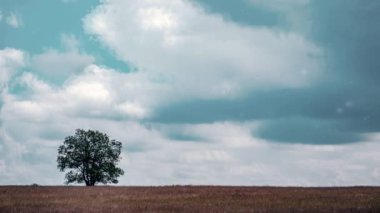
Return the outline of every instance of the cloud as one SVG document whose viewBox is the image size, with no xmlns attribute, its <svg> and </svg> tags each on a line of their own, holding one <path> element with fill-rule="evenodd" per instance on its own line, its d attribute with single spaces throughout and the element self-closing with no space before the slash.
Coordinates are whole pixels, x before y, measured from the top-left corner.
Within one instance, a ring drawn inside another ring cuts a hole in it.
<svg viewBox="0 0 380 213">
<path fill-rule="evenodd" d="M 17 100 L 8 102 L 3 109 L 8 114 L 17 117 L 23 117 L 23 119 L 34 121 L 34 119 L 44 120 L 44 119 L 55 114 L 66 113 L 78 116 L 89 117 L 101 117 L 111 119 L 116 119 L 120 118 L 125 119 L 140 119 L 149 116 L 150 111 L 155 105 L 157 99 L 144 97 L 142 93 L 152 94 L 153 92 L 160 91 L 160 85 L 150 84 L 141 84 L 136 77 L 134 73 L 122 73 L 114 70 L 93 65 L 88 65 L 83 72 L 72 76 L 63 83 L 62 86 L 54 86 L 40 78 L 35 74 L 26 71 L 15 80 L 14 85 L 20 88 L 17 94 L 9 94 L 3 97 L 10 100 L 26 92 L 28 94 L 25 100 Z M 43 115 L 38 113 L 43 111 Z"/>
<path fill-rule="evenodd" d="M 216 161 L 223 162 L 227 162 L 231 160 L 232 159 L 231 156 L 224 151 L 216 150 L 207 150 L 209 151 L 204 151 L 190 152 L 186 153 L 183 157 L 183 160 L 189 163 L 200 162 Z"/>
<path fill-rule="evenodd" d="M 263 125 L 260 131 L 255 133 L 255 137 L 260 137 L 280 142 L 314 144 L 337 144 L 366 141 L 365 134 L 380 132 L 380 115 L 378 110 L 380 103 L 377 98 L 363 98 L 367 97 L 377 97 L 379 89 L 379 61 L 375 57 L 380 50 L 378 40 L 380 30 L 375 23 L 379 16 L 375 9 L 379 7 L 378 2 L 373 2 L 369 5 L 364 5 L 359 1 L 354 1 L 348 4 L 342 1 L 331 2 L 309 1 L 267 1 L 253 0 L 253 6 L 267 8 L 284 16 L 290 16 L 304 22 L 305 28 L 290 20 L 286 19 L 287 24 L 282 24 L 279 28 L 299 32 L 318 45 L 322 49 L 325 59 L 322 67 L 324 75 L 312 84 L 301 88 L 273 88 L 266 90 L 252 90 L 247 94 L 239 98 L 229 100 L 195 99 L 173 104 L 168 104 L 160 107 L 152 120 L 156 122 L 173 123 L 205 123 L 225 121 L 238 121 L 261 120 Z"/>
<path fill-rule="evenodd" d="M 259 121 L 263 125 L 259 132 L 255 132 L 255 136 L 283 142 L 296 143 L 319 144 L 337 144 L 355 142 L 359 142 L 366 139 L 363 133 L 372 133 L 380 131 L 379 124 L 379 113 L 376 109 L 380 107 L 378 99 L 363 99 L 363 97 L 375 97 L 377 92 L 376 87 L 343 87 L 336 84 L 330 85 L 325 83 L 321 85 L 318 84 L 312 87 L 297 89 L 285 89 L 262 91 L 255 91 L 248 95 L 241 98 L 229 100 L 194 100 L 160 106 L 149 120 L 153 122 L 165 123 L 173 125 L 191 123 L 191 124 L 230 121 L 240 122 Z"/>
<path fill-rule="evenodd" d="M 5 17 L 5 20 L 8 25 L 14 28 L 19 28 L 23 26 L 23 22 L 21 16 L 14 13 L 10 13 L 9 15 Z"/>
<path fill-rule="evenodd" d="M 40 79 L 33 73 L 24 72 L 13 82 L 13 86 L 18 87 L 18 92 L 13 94 L 6 90 L 3 95 L 3 105 L 0 110 L 0 160 L 4 161 L 6 170 L 2 176 L 6 180 L 29 184 L 29 181 L 37 182 L 41 181 L 45 184 L 57 184 L 62 182 L 63 178 L 58 172 L 51 172 L 57 170 L 54 161 L 57 147 L 64 137 L 70 134 L 77 128 L 91 128 L 103 131 L 122 141 L 128 138 L 127 148 L 129 152 L 145 151 L 159 146 L 152 142 L 147 142 L 153 139 L 159 143 L 161 137 L 159 132 L 146 129 L 136 122 L 120 121 L 120 118 L 133 119 L 145 116 L 145 110 L 137 103 L 130 100 L 128 93 L 133 93 L 135 86 L 139 86 L 129 74 L 122 73 L 92 65 L 73 77 L 60 86 L 54 86 Z M 50 173 L 44 177 L 40 177 L 41 173 Z M 21 129 L 24 134 L 19 134 Z M 1 182 L 5 184 L 12 182 Z"/>
<path fill-rule="evenodd" d="M 130 102 L 125 102 L 117 106 L 117 108 L 121 113 L 129 115 L 132 117 L 139 118 L 143 118 L 147 116 L 146 110 L 139 104 L 138 103 Z"/>
<path fill-rule="evenodd" d="M 23 51 L 11 48 L 0 49 L 0 91 L 2 91 L 6 86 L 10 79 L 17 69 L 25 65 L 25 54 Z"/>
<path fill-rule="evenodd" d="M 114 138 L 123 142 L 129 153 L 138 150 L 146 150 L 162 148 L 156 143 L 160 143 L 162 137 L 157 131 L 148 129 L 136 122 L 90 117 L 86 114 L 101 110 L 107 104 L 106 111 L 113 107 L 108 106 L 109 97 L 107 92 L 99 98 L 92 95 L 103 94 L 97 91 L 92 93 L 72 92 L 72 88 L 78 91 L 81 86 L 86 87 L 89 82 L 95 84 L 97 77 L 98 85 L 106 85 L 100 87 L 90 88 L 94 90 L 108 91 L 107 83 L 100 84 L 101 77 L 95 75 L 90 69 L 81 78 L 79 77 L 68 83 L 61 89 L 51 87 L 30 73 L 24 73 L 19 81 L 20 84 L 25 84 L 30 93 L 28 96 L 6 93 L 4 104 L 0 112 L 0 137 L 0 159 L 4 164 L 1 169 L 5 171 L 0 174 L 1 184 L 8 184 L 12 183 L 27 184 L 34 182 L 46 184 L 59 184 L 63 182 L 63 177 L 56 168 L 55 158 L 58 145 L 62 142 L 63 138 L 73 133 L 75 128 L 96 129 L 108 133 Z M 21 129 L 24 134 L 19 134 Z M 98 71 L 97 74 L 105 74 Z M 40 174 L 45 174 L 44 178 Z"/>
<path fill-rule="evenodd" d="M 216 122 L 200 124 L 157 124 L 156 128 L 167 137 L 173 140 L 179 141 L 196 142 L 201 142 L 218 144 L 222 144 L 227 147 L 254 147 L 258 145 L 261 141 L 257 139 L 252 139 L 252 131 L 258 128 L 259 124 L 258 122 L 243 122 L 221 121 Z"/>
<path fill-rule="evenodd" d="M 257 132 L 258 137 L 276 141 L 285 142 L 295 143 L 312 144 L 335 144 L 355 142 L 361 141 L 363 136 L 355 132 L 349 131 L 343 127 L 344 123 L 337 120 L 324 120 L 305 118 L 286 118 L 282 119 L 270 120 L 262 123 L 262 124 Z"/>
<path fill-rule="evenodd" d="M 215 13 L 209 14 L 195 2 L 150 0 L 137 1 L 105 0 L 84 19 L 85 30 L 105 45 L 120 59 L 137 68 L 127 73 L 96 64 L 92 56 L 86 53 L 76 37 L 69 34 L 61 35 L 62 50 L 49 49 L 40 54 L 31 55 L 29 64 L 27 54 L 20 50 L 8 48 L 0 51 L 1 85 L 3 89 L 0 116 L 0 184 L 63 184 L 63 174 L 58 172 L 55 161 L 58 145 L 77 128 L 100 130 L 123 142 L 124 148 L 120 164 L 127 174 L 119 179 L 122 185 L 197 184 L 330 186 L 337 185 L 379 185 L 379 110 L 377 73 L 377 27 L 367 27 L 378 3 L 360 7 L 356 3 L 323 3 L 315 1 L 275 1 L 277 5 L 262 1 L 255 3 L 284 16 L 312 18 L 315 34 L 305 36 L 296 24 L 289 27 L 237 24 Z M 321 55 L 327 57 L 326 72 L 321 72 Z M 58 85 L 51 80 L 57 74 L 62 80 Z M 362 30 L 352 30 L 351 26 L 357 26 Z M 330 11 L 322 17 L 320 11 Z M 27 69 L 16 71 L 26 65 Z"/>
<path fill-rule="evenodd" d="M 351 85 L 359 83 L 368 88 L 368 84 L 378 85 L 378 80 L 380 79 L 380 75 L 377 71 L 380 66 L 380 61 L 375 57 L 380 51 L 380 45 L 378 41 L 380 34 L 380 26 L 375 25 L 380 18 L 380 14 L 376 11 L 380 6 L 380 2 L 372 1 L 368 4 L 362 4 L 362 2 L 357 0 L 348 3 L 341 0 L 338 1 L 326 2 L 313 1 L 311 14 L 313 18 L 313 25 L 315 29 L 312 38 L 322 46 L 330 57 L 329 65 L 334 71 L 331 76 L 342 84 L 354 88 L 356 88 Z M 322 16 L 320 15 L 322 11 L 326 13 Z M 336 20 L 333 22 L 328 20 Z"/>
<path fill-rule="evenodd" d="M 83 71 L 85 67 L 95 62 L 95 58 L 87 53 L 81 51 L 80 43 L 74 35 L 66 34 L 61 35 L 61 42 L 65 50 L 63 51 L 58 51 L 54 49 L 49 49 L 44 52 L 40 54 L 37 54 L 32 57 L 32 67 L 41 75 L 47 79 L 53 82 L 58 82 L 60 83 L 72 75 L 77 74 Z"/>
<path fill-rule="evenodd" d="M 120 184 L 125 185 L 201 184 L 257 185 L 292 185 L 315 186 L 350 185 L 354 184 L 369 185 L 379 184 L 377 143 L 378 135 L 373 135 L 359 144 L 326 145 L 324 146 L 269 143 L 270 141 L 255 137 L 252 133 L 260 129 L 261 122 L 216 122 L 204 124 L 168 124 L 143 122 L 132 119 L 112 119 L 119 117 L 118 105 L 129 101 L 127 93 L 134 90 L 127 90 L 127 83 L 136 81 L 127 79 L 134 73 L 122 73 L 92 65 L 60 87 L 52 86 L 30 73 L 23 73 L 18 80 L 31 93 L 27 96 L 8 93 L 4 95 L 4 105 L 0 111 L 1 125 L 1 138 L 0 159 L 3 163 L 0 184 L 29 184 L 33 182 L 56 185 L 63 183 L 63 174 L 58 172 L 55 161 L 57 148 L 66 136 L 73 134 L 76 128 L 95 129 L 105 132 L 115 139 L 123 142 L 124 147 L 120 166 L 126 170 L 126 175 L 120 178 Z M 185 142 L 180 138 L 171 136 L 180 134 L 193 138 Z M 137 112 L 131 110 L 129 117 Z"/>
<path fill-rule="evenodd" d="M 55 50 L 49 50 L 43 53 L 33 56 L 32 60 L 34 68 L 37 69 L 40 74 L 48 79 L 55 81 L 61 81 L 68 78 L 70 76 L 82 72 L 85 67 L 93 63 L 95 60 L 93 56 L 76 52 L 59 52 Z"/>
<path fill-rule="evenodd" d="M 61 37 L 61 42 L 66 51 L 71 52 L 80 52 L 81 46 L 80 42 L 79 41 L 76 37 L 75 35 L 71 34 L 62 34 Z"/>
<path fill-rule="evenodd" d="M 309 84 L 316 80 L 319 74 L 319 58 L 321 54 L 319 48 L 299 35 L 263 27 L 248 27 L 224 20 L 221 16 L 214 14 L 208 14 L 198 5 L 185 0 L 167 1 L 124 1 L 112 0 L 104 2 L 89 14 L 84 20 L 84 29 L 90 34 L 95 36 L 103 43 L 116 53 L 117 57 L 137 67 L 139 72 L 143 72 L 160 79 L 177 93 L 176 97 L 222 98 L 239 96 L 249 90 L 259 87 L 301 87 Z M 196 87 L 193 82 L 197 82 Z"/>
</svg>

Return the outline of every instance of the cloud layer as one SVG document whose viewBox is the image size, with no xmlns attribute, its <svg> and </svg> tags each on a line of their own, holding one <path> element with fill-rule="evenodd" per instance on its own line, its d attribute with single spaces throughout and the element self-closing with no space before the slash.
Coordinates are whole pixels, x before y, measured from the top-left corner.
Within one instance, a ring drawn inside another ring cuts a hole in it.
<svg viewBox="0 0 380 213">
<path fill-rule="evenodd" d="M 11 48 L 8 48 L 0 50 L 0 91 L 1 91 L 6 87 L 8 82 L 16 71 L 16 70 L 24 65 L 25 65 L 25 56 L 23 52 L 19 50 Z"/>
<path fill-rule="evenodd" d="M 136 66 L 140 72 L 156 78 L 177 94 L 166 94 L 167 96 L 174 95 L 178 97 L 201 98 L 229 98 L 241 95 L 248 90 L 259 87 L 298 87 L 307 85 L 316 80 L 320 73 L 319 67 L 321 50 L 298 34 L 263 27 L 257 28 L 244 26 L 225 20 L 221 15 L 213 14 L 208 14 L 198 5 L 189 1 L 120 1 L 115 0 L 104 2 L 88 15 L 84 20 L 84 27 L 87 32 L 95 36 L 115 53 L 117 57 Z"/>
<path fill-rule="evenodd" d="M 325 2 L 310 0 L 280 0 L 271 2 L 259 0 L 236 2 L 240 7 L 224 7 L 232 4 L 218 1 L 201 2 L 184 0 L 104 0 L 95 7 L 81 20 L 74 20 L 78 25 L 83 22 L 83 32 L 66 32 L 60 28 L 55 34 L 56 45 L 46 44 L 38 49 L 18 48 L 4 48 L 0 50 L 0 184 L 62 184 L 63 176 L 56 168 L 56 154 L 58 145 L 77 128 L 96 129 L 109 134 L 112 138 L 123 142 L 124 148 L 120 165 L 127 173 L 120 180 L 120 184 L 133 185 L 185 184 L 278 185 L 379 185 L 380 177 L 378 144 L 380 128 L 378 92 L 378 52 L 379 16 L 376 12 L 379 3 L 364 5 L 359 1 L 348 2 Z M 127 66 L 110 66 L 105 56 L 106 52 Z M 242 20 L 244 11 L 262 15 L 252 16 L 262 20 Z M 81 5 L 81 1 L 59 1 L 61 7 Z M 26 26 L 16 31 L 33 36 Z M 34 20 L 25 14 L 20 14 L 33 26 Z M 17 32 L 8 27 L 7 32 Z M 23 39 L 16 42 L 22 46 Z M 3 13 L 2 22 L 8 13 Z"/>
</svg>

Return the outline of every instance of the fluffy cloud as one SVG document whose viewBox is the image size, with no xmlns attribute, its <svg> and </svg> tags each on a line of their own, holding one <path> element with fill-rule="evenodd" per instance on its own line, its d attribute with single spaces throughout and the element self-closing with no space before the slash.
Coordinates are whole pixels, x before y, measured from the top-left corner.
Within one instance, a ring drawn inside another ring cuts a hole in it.
<svg viewBox="0 0 380 213">
<path fill-rule="evenodd" d="M 92 56 L 75 52 L 59 52 L 55 50 L 48 50 L 48 51 L 38 55 L 34 56 L 33 59 L 34 66 L 41 74 L 49 79 L 57 80 L 61 79 L 65 79 L 71 75 L 77 73 L 81 72 L 86 66 L 94 62 L 95 59 Z"/>
<path fill-rule="evenodd" d="M 361 143 L 346 143 L 330 145 L 337 142 L 336 131 L 337 125 L 331 121 L 349 120 L 355 113 L 342 117 L 361 105 L 358 101 L 349 101 L 351 95 L 345 90 L 330 96 L 321 96 L 329 92 L 318 88 L 314 92 L 299 93 L 299 87 L 311 84 L 318 78 L 321 50 L 298 33 L 285 32 L 278 28 L 243 26 L 227 20 L 216 14 L 208 14 L 198 5 L 193 2 L 181 0 L 105 0 L 84 19 L 85 30 L 113 51 L 118 58 L 136 66 L 137 70 L 128 73 L 93 64 L 94 58 L 81 50 L 79 41 L 73 35 L 62 35 L 62 44 L 64 51 L 48 50 L 41 54 L 31 56 L 31 69 L 12 78 L 17 69 L 25 64 L 25 52 L 9 48 L 0 51 L 0 86 L 6 89 L 10 78 L 15 89 L 2 90 L 2 103 L 0 111 L 0 184 L 62 184 L 64 175 L 58 172 L 55 161 L 58 146 L 66 136 L 73 134 L 76 128 L 95 129 L 105 132 L 115 139 L 123 142 L 124 148 L 120 165 L 127 173 L 119 180 L 124 185 L 191 184 L 267 185 L 380 185 L 379 154 L 379 134 L 367 135 L 356 139 Z M 251 0 L 255 4 L 289 16 L 295 8 L 300 11 L 309 4 L 307 0 L 290 1 L 276 0 L 277 5 L 258 0 Z M 299 144 L 315 138 L 310 133 L 322 138 L 327 145 Z M 288 138 L 289 143 L 276 143 L 270 140 L 283 140 L 288 134 L 299 138 Z M 244 96 L 234 98 L 260 88 L 257 97 Z M 53 84 L 50 80 L 56 75 L 64 79 L 60 84 Z M 158 114 L 174 121 L 165 123 L 165 119 L 148 119 Z M 357 97 L 375 97 L 377 89 L 370 95 L 361 95 Z M 333 135 L 331 142 L 325 139 L 325 135 Z M 329 121 L 314 119 L 316 117 L 328 118 Z M 267 88 L 276 88 L 273 95 Z M 161 112 L 164 106 L 169 106 L 165 113 Z M 377 128 L 376 123 L 370 123 L 372 128 Z M 361 104 L 375 108 L 377 105 Z M 359 126 L 364 126 L 359 122 L 354 121 Z M 283 130 L 280 137 L 278 129 Z"/>
<path fill-rule="evenodd" d="M 25 65 L 25 53 L 19 50 L 10 48 L 0 50 L 0 155 L 3 157 L 0 157 L 0 168 L 1 174 L 7 174 L 6 158 L 7 158 L 5 154 L 7 150 L 7 144 L 8 146 L 7 139 L 9 138 L 5 129 L 2 117 L 3 117 L 2 113 L 1 113 L 3 105 L 5 105 L 6 101 L 5 97 L 7 93 L 10 81 L 12 77 L 15 73 L 17 69 Z"/>
<path fill-rule="evenodd" d="M 84 27 L 88 33 L 96 36 L 101 42 L 106 44 L 119 58 L 136 66 L 140 72 L 147 73 L 167 85 L 175 92 L 177 97 L 219 98 L 234 97 L 256 87 L 298 87 L 306 85 L 316 79 L 319 74 L 319 57 L 321 53 L 317 47 L 297 34 L 261 27 L 248 27 L 224 20 L 220 15 L 208 14 L 199 6 L 186 0 L 154 1 L 146 0 L 137 2 L 132 1 L 106 0 L 84 19 Z"/>
<path fill-rule="evenodd" d="M 17 68 L 19 68 L 25 65 L 25 53 L 19 50 L 11 48 L 7 48 L 0 50 L 0 91 L 2 91 L 12 76 L 15 72 Z"/>
<path fill-rule="evenodd" d="M 68 35 L 64 34 L 61 38 L 61 42 L 65 50 L 61 52 L 54 49 L 49 49 L 42 53 L 37 55 L 33 56 L 32 60 L 32 64 L 33 68 L 37 70 L 40 74 L 46 78 L 55 82 L 64 80 L 73 75 L 82 72 L 84 68 L 93 63 L 94 63 L 95 59 L 94 57 L 85 53 L 80 51 L 80 44 L 78 40 L 72 35 Z"/>
<path fill-rule="evenodd" d="M 159 84 L 156 85 L 152 83 L 148 84 L 140 83 L 139 79 L 140 75 L 137 76 L 133 73 L 121 73 L 114 70 L 93 65 L 89 65 L 81 74 L 74 75 L 70 78 L 60 87 L 53 86 L 37 77 L 37 75 L 31 73 L 25 72 L 16 79 L 15 83 L 22 87 L 28 94 L 25 100 L 15 98 L 19 95 L 7 94 L 3 97 L 9 102 L 3 108 L 3 112 L 9 115 L 29 120 L 38 119 L 42 120 L 47 117 L 62 113 L 85 117 L 100 117 L 116 119 L 117 118 L 143 118 L 150 115 L 150 111 L 161 99 L 160 97 L 154 98 L 144 96 L 143 93 L 152 94 L 157 91 L 164 91 Z M 38 113 L 43 111 L 43 114 Z"/>
<path fill-rule="evenodd" d="M 173 130 L 171 125 L 142 124 L 136 121 L 113 120 L 100 118 L 86 118 L 62 113 L 49 116 L 44 120 L 30 120 L 12 115 L 7 111 L 2 111 L 1 116 L 4 120 L 4 127 L 6 134 L 5 140 L 1 144 L 1 164 L 0 183 L 5 184 L 15 183 L 26 184 L 36 182 L 40 184 L 61 184 L 63 180 L 63 174 L 58 172 L 55 161 L 57 146 L 62 143 L 64 137 L 73 134 L 73 130 L 78 127 L 96 129 L 108 133 L 113 138 L 123 142 L 124 148 L 120 165 L 126 172 L 125 176 L 120 178 L 120 184 L 125 185 L 203 184 L 254 185 L 283 185 L 324 186 L 360 184 L 365 185 L 374 185 L 379 184 L 380 171 L 376 168 L 379 163 L 378 155 L 379 145 L 375 142 L 379 136 L 374 134 L 366 143 L 354 144 L 317 146 L 293 144 L 274 144 L 254 137 L 249 133 L 256 128 L 256 124 L 246 124 L 226 122 L 200 125 L 181 125 L 177 127 L 180 132 L 190 135 L 201 135 L 201 138 L 185 141 L 171 137 L 167 137 L 166 133 Z M 23 134 L 19 134 L 19 129 L 23 129 Z"/>
<path fill-rule="evenodd" d="M 4 90 L 2 97 L 3 104 L 0 110 L 0 161 L 2 161 L 1 174 L 2 184 L 19 183 L 28 184 L 34 182 L 46 184 L 58 184 L 63 182 L 63 175 L 56 170 L 55 161 L 57 146 L 62 142 L 63 138 L 71 134 L 75 128 L 96 129 L 108 133 L 117 139 L 123 141 L 128 151 L 152 149 L 150 147 L 161 147 L 154 143 L 164 140 L 157 131 L 147 129 L 137 122 L 124 121 L 119 118 L 133 119 L 142 118 L 149 112 L 133 99 L 142 95 L 134 93 L 135 88 L 142 87 L 134 78 L 134 74 L 127 74 L 94 65 L 90 65 L 81 72 L 72 76 L 63 85 L 57 86 L 40 79 L 36 74 L 25 72 L 19 75 L 12 83 L 19 90 L 16 94 Z M 2 63 L 3 67 L 10 64 L 22 64 L 17 59 L 17 50 L 7 50 L 6 58 L 8 63 Z M 144 105 L 148 105 L 153 99 L 138 98 Z M 154 138 L 154 142 L 149 142 L 150 138 Z M 128 159 L 122 162 L 124 166 Z M 41 174 L 49 174 L 42 177 Z M 155 90 L 153 84 L 151 89 Z"/>
<path fill-rule="evenodd" d="M 134 120 L 113 119 L 124 115 L 130 118 L 142 116 L 141 106 L 155 103 L 138 104 L 127 98 L 140 96 L 134 93 L 135 89 L 141 86 L 134 78 L 137 73 L 121 73 L 113 70 L 91 65 L 82 72 L 69 80 L 59 88 L 53 87 L 30 73 L 23 73 L 16 83 L 24 86 L 29 93 L 28 97 L 7 93 L 4 97 L 4 105 L 0 112 L 2 141 L 0 150 L 2 165 L 2 184 L 9 184 L 8 180 L 26 184 L 34 182 L 46 184 L 61 184 L 64 176 L 56 170 L 55 160 L 57 147 L 65 136 L 72 135 L 75 128 L 96 129 L 105 132 L 124 143 L 123 159 L 120 164 L 128 172 L 120 180 L 120 184 L 133 185 L 172 184 L 290 185 L 325 185 L 378 184 L 380 171 L 376 170 L 378 162 L 376 144 L 376 135 L 370 137 L 366 143 L 356 144 L 314 146 L 310 145 L 269 143 L 253 136 L 262 122 L 220 122 L 205 124 L 175 124 L 144 123 Z M 156 91 L 153 84 L 150 89 Z M 351 175 L 353 173 L 366 175 Z M 19 132 L 22 128 L 23 134 Z"/>
</svg>

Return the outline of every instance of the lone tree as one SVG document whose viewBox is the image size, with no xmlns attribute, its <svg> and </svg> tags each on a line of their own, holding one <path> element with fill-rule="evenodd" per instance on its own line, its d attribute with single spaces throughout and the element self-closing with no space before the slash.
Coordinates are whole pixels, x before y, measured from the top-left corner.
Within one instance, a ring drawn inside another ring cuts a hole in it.
<svg viewBox="0 0 380 213">
<path fill-rule="evenodd" d="M 58 164 L 58 168 L 62 173 L 67 169 L 71 170 L 65 175 L 66 183 L 67 184 L 75 182 L 80 183 L 85 182 L 86 186 L 93 186 L 97 183 L 101 183 L 105 184 L 110 183 L 118 183 L 117 177 L 123 175 L 124 171 L 116 166 L 120 159 L 120 155 L 122 146 L 121 142 L 109 139 L 108 135 L 105 134 L 98 131 L 77 129 L 74 136 L 69 136 L 65 138 L 63 145 L 59 146 L 57 160 Z"/>
</svg>

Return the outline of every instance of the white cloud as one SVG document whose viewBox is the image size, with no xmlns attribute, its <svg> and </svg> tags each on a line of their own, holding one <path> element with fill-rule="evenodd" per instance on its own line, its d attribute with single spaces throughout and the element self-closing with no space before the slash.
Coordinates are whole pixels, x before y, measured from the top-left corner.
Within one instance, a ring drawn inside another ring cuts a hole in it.
<svg viewBox="0 0 380 213">
<path fill-rule="evenodd" d="M 206 150 L 208 151 L 203 151 L 187 152 L 183 157 L 183 161 L 184 159 L 186 163 L 203 162 L 215 161 L 224 162 L 228 162 L 232 160 L 232 158 L 226 151 L 216 150 Z"/>
<path fill-rule="evenodd" d="M 261 28 L 242 26 L 225 20 L 220 16 L 213 14 L 208 14 L 196 4 L 183 0 L 157 1 L 146 0 L 140 1 L 106 0 L 84 19 L 84 27 L 87 32 L 96 36 L 100 41 L 104 43 L 122 59 L 135 65 L 140 71 L 160 80 L 174 91 L 169 94 L 161 93 L 161 97 L 173 95 L 177 98 L 218 98 L 233 97 L 254 88 L 262 86 L 287 87 L 299 87 L 313 82 L 319 74 L 318 70 L 320 50 L 314 45 L 298 34 L 282 32 L 277 29 Z"/>
<path fill-rule="evenodd" d="M 33 56 L 33 65 L 41 74 L 49 79 L 61 79 L 59 80 L 65 79 L 74 74 L 82 72 L 84 68 L 95 61 L 94 57 L 88 55 L 75 52 L 59 52 L 55 50 L 49 50 L 41 54 Z"/>
<path fill-rule="evenodd" d="M 209 124 L 189 124 L 183 125 L 143 124 L 136 121 L 105 119 L 105 114 L 113 107 L 129 102 L 118 99 L 123 95 L 113 96 L 115 88 L 121 87 L 115 79 L 125 78 L 128 74 L 115 73 L 114 71 L 92 66 L 81 75 L 67 82 L 60 88 L 50 87 L 30 74 L 24 74 L 20 81 L 27 82 L 33 93 L 26 97 L 9 94 L 5 96 L 4 106 L 0 112 L 1 128 L 0 159 L 3 163 L 0 184 L 30 184 L 34 182 L 41 184 L 63 184 L 63 174 L 58 172 L 55 160 L 58 145 L 62 143 L 65 136 L 72 135 L 75 128 L 95 129 L 108 133 L 112 138 L 123 142 L 124 149 L 120 166 L 127 172 L 120 180 L 120 184 L 125 185 L 199 184 L 258 185 L 300 185 L 304 186 L 327 185 L 379 185 L 379 144 L 375 142 L 380 136 L 374 135 L 365 142 L 354 144 L 322 146 L 272 143 L 256 138 L 251 134 L 261 122 L 253 123 L 224 122 Z M 78 93 L 70 94 L 70 89 L 84 82 L 88 84 L 97 83 L 109 94 L 97 100 L 87 97 L 75 98 Z M 189 141 L 182 141 L 166 136 L 171 130 L 198 137 Z M 87 113 L 96 110 L 100 111 L 101 117 L 93 117 L 83 116 L 83 112 Z M 130 110 L 129 114 L 135 114 L 136 110 Z M 114 113 L 120 113 L 116 109 Z"/>
<path fill-rule="evenodd" d="M 0 92 L 2 91 L 14 73 L 15 73 L 16 69 L 21 67 L 25 65 L 25 53 L 19 50 L 11 48 L 0 49 Z"/>
<path fill-rule="evenodd" d="M 5 169 L 5 162 L 2 160 L 0 160 L 0 172 L 2 172 L 3 173 Z"/>
<path fill-rule="evenodd" d="M 82 117 L 97 115 L 106 111 L 105 106 L 109 107 L 108 98 L 108 89 L 96 79 L 95 73 L 87 71 L 81 75 L 69 81 L 60 88 L 53 87 L 41 80 L 31 73 L 23 73 L 14 83 L 19 84 L 28 91 L 28 95 L 12 94 L 5 91 L 3 95 L 3 103 L 0 112 L 0 160 L 4 162 L 4 169 L 6 171 L 1 173 L 2 184 L 19 183 L 29 184 L 35 182 L 46 184 L 53 184 L 62 183 L 63 179 L 61 175 L 56 170 L 55 160 L 57 147 L 61 140 L 75 129 L 80 128 L 91 127 L 92 119 Z M 88 89 L 87 93 L 82 89 Z M 49 174 L 44 176 L 40 174 Z M 87 78 L 86 81 L 81 81 Z"/>
<path fill-rule="evenodd" d="M 50 92 L 51 89 L 49 85 L 46 83 L 42 81 L 37 78 L 32 74 L 27 72 L 24 72 L 18 80 L 18 82 L 21 85 L 28 87 L 32 92 L 37 93 L 43 93 Z"/>
<path fill-rule="evenodd" d="M 124 114 L 125 114 L 130 117 L 135 118 L 142 118 L 147 117 L 147 115 L 146 111 L 140 104 L 132 102 L 127 102 L 129 101 L 122 103 L 121 104 L 117 106 L 117 109 Z"/>
<path fill-rule="evenodd" d="M 139 68 L 138 72 L 125 73 L 92 64 L 94 59 L 80 51 L 78 39 L 71 35 L 63 35 L 61 39 L 66 52 L 49 50 L 42 54 L 32 57 L 33 65 L 52 75 L 63 73 L 68 77 L 62 85 L 54 85 L 32 73 L 22 73 L 14 83 L 19 84 L 27 91 L 27 95 L 10 93 L 5 90 L 2 95 L 3 104 L 0 113 L 0 184 L 63 184 L 63 174 L 56 169 L 57 148 L 66 136 L 72 135 L 75 128 L 96 129 L 109 134 L 112 138 L 122 141 L 125 147 L 120 164 L 127 172 L 120 180 L 120 184 L 135 185 L 181 184 L 274 185 L 380 185 L 379 154 L 380 144 L 374 142 L 380 137 L 376 134 L 363 143 L 325 146 L 269 143 L 254 136 L 255 129 L 260 123 L 221 122 L 206 124 L 171 125 L 139 122 L 138 119 L 149 117 L 158 106 L 182 99 L 201 98 L 227 98 L 258 86 L 276 85 L 282 87 L 300 86 L 313 82 L 314 72 L 318 72 L 318 59 L 313 57 L 319 54 L 318 48 L 297 34 L 285 33 L 274 29 L 245 27 L 226 21 L 220 16 L 207 14 L 195 4 L 179 0 L 148 0 L 136 1 L 108 0 L 85 19 L 86 29 L 96 35 L 124 60 L 132 62 Z M 6 87 L 7 83 L 17 68 L 25 64 L 25 55 L 22 51 L 8 48 L 0 51 L 1 86 Z M 183 140 L 171 136 L 179 132 L 191 140 Z M 77 64 L 69 69 L 59 71 L 60 67 L 71 67 L 70 63 Z"/>
<path fill-rule="evenodd" d="M 22 86 L 29 92 L 25 100 L 19 99 L 17 95 L 5 94 L 4 99 L 9 103 L 3 106 L 3 111 L 11 116 L 20 117 L 24 119 L 34 121 L 34 119 L 44 120 L 50 116 L 63 113 L 82 117 L 86 117 L 121 118 L 141 119 L 150 115 L 150 110 L 156 106 L 157 100 L 163 100 L 159 97 L 153 98 L 144 96 L 144 93 L 151 94 L 157 91 L 162 91 L 160 85 L 150 84 L 141 84 L 136 79 L 133 73 L 121 73 L 111 69 L 104 68 L 94 65 L 89 65 L 82 73 L 72 76 L 64 82 L 62 86 L 52 86 L 39 78 L 35 74 L 24 72 L 14 83 Z M 43 111 L 43 115 L 38 113 Z"/>
<path fill-rule="evenodd" d="M 9 15 L 5 17 L 5 20 L 8 25 L 14 28 L 19 28 L 23 26 L 23 22 L 21 16 L 17 14 L 13 13 L 10 13 Z"/>
<path fill-rule="evenodd" d="M 61 35 L 61 42 L 66 51 L 61 52 L 54 49 L 49 49 L 44 52 L 40 54 L 34 55 L 32 58 L 32 67 L 38 71 L 42 75 L 48 79 L 55 81 L 60 80 L 64 80 L 73 75 L 82 72 L 84 68 L 93 63 L 94 63 L 95 59 L 94 57 L 85 53 L 80 51 L 80 43 L 74 35 L 66 34 Z"/>
<path fill-rule="evenodd" d="M 110 95 L 108 91 L 102 84 L 98 83 L 92 83 L 82 82 L 80 83 L 71 85 L 67 88 L 67 92 L 73 97 L 75 97 L 81 100 L 85 101 L 89 103 L 98 102 L 108 102 L 110 98 Z"/>
<path fill-rule="evenodd" d="M 352 144 L 332 146 L 328 149 L 324 149 L 319 146 L 291 144 L 275 144 L 261 141 L 251 137 L 251 141 L 259 141 L 257 146 L 247 147 L 231 147 L 223 143 L 197 142 L 180 142 L 163 138 L 157 135 L 149 135 L 155 130 L 146 131 L 151 133 L 139 138 L 137 145 L 156 143 L 156 148 L 144 150 L 137 152 L 130 152 L 126 149 L 126 160 L 122 163 L 128 170 L 125 176 L 121 178 L 121 184 L 143 185 L 170 184 L 187 184 L 262 185 L 330 186 L 339 185 L 380 185 L 377 166 L 379 162 L 378 157 L 378 144 L 369 142 L 358 144 Z M 124 135 L 128 145 L 128 134 Z M 152 140 L 152 136 L 158 139 L 158 141 Z M 209 137 L 214 137 L 212 132 Z M 137 132 L 142 130 L 133 129 Z M 235 124 L 235 129 L 239 124 Z"/>
<path fill-rule="evenodd" d="M 0 11 L 0 22 L 1 22 L 3 18 L 3 14 L 1 10 Z"/>
</svg>

